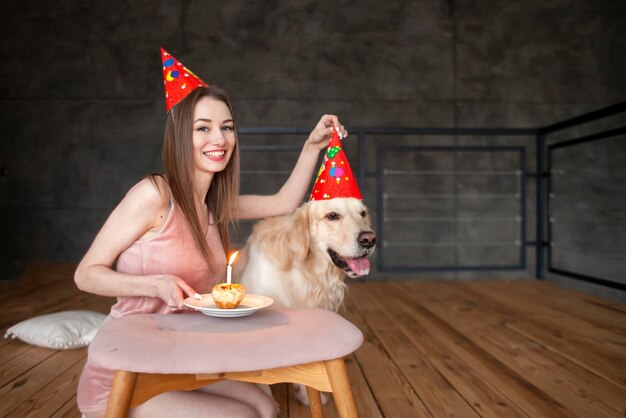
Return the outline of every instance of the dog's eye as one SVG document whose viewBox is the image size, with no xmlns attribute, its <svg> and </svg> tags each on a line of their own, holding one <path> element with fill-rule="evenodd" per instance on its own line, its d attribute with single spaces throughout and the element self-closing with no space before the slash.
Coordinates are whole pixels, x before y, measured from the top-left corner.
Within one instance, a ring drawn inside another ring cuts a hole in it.
<svg viewBox="0 0 626 418">
<path fill-rule="evenodd" d="M 367 212 L 366 211 L 362 211 L 361 214 L 361 215 L 364 219 L 367 215 Z"/>
<path fill-rule="evenodd" d="M 340 215 L 335 212 L 331 212 L 326 215 L 327 219 L 328 219 L 332 221 L 336 221 L 340 219 Z"/>
</svg>

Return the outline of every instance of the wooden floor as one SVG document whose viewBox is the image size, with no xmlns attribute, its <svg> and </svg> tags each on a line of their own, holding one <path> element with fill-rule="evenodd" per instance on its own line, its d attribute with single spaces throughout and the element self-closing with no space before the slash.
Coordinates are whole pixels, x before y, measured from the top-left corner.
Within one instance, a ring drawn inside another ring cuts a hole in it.
<svg viewBox="0 0 626 418">
<path fill-rule="evenodd" d="M 439 282 L 351 283 L 345 308 L 339 312 L 359 327 L 365 335 L 364 345 L 346 361 L 360 417 L 624 417 L 626 413 L 626 306 L 602 300 L 536 281 Z M 0 340 L 0 417 L 79 417 L 75 396 L 77 379 L 85 360 L 86 349 L 58 351 L 30 346 L 15 340 Z M 0 327 L 3 331 L 12 324 L 35 315 L 69 309 L 88 309 L 105 312 L 114 300 L 81 293 L 73 287 L 73 265 L 50 265 L 33 267 L 18 281 L 0 283 Z M 273 391 L 282 408 L 281 417 L 308 417 L 308 409 L 296 403 L 287 385 L 274 385 Z M 337 417 L 331 402 L 325 409 L 326 417 Z"/>
</svg>

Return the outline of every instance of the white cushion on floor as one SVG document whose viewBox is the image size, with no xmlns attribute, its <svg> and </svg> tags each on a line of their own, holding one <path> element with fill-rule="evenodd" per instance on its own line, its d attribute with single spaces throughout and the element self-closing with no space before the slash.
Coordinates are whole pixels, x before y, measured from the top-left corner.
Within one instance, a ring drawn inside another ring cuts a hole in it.
<svg viewBox="0 0 626 418">
<path fill-rule="evenodd" d="M 72 349 L 84 347 L 89 345 L 107 315 L 97 312 L 82 310 L 74 310 L 72 311 L 63 311 L 30 318 L 10 327 L 5 334 L 5 338 L 17 338 L 26 343 L 43 347 L 57 349 Z"/>
</svg>

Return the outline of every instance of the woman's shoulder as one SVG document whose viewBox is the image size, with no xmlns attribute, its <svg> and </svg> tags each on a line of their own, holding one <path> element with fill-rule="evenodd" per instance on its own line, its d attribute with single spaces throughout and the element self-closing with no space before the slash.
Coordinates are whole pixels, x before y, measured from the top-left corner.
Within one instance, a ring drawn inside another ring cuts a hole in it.
<svg viewBox="0 0 626 418">
<path fill-rule="evenodd" d="M 165 208 L 169 207 L 171 198 L 168 184 L 166 179 L 160 175 L 151 175 L 143 179 L 136 184 L 129 190 L 124 199 L 132 201 L 140 202 L 145 205 L 155 208 Z"/>
</svg>

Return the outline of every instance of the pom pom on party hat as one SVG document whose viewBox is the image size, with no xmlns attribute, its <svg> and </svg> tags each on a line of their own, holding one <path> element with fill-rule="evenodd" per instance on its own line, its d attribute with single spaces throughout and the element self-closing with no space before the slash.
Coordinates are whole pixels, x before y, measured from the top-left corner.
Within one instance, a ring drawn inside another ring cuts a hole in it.
<svg viewBox="0 0 626 418">
<path fill-rule="evenodd" d="M 336 198 L 354 198 L 362 200 L 362 196 L 343 149 L 337 130 L 335 128 L 325 154 L 309 200 L 326 200 Z"/>
<path fill-rule="evenodd" d="M 195 89 L 199 87 L 208 87 L 208 85 L 165 50 L 161 47 L 161 52 L 166 103 L 166 110 L 167 112 L 186 97 L 190 93 Z"/>
</svg>

